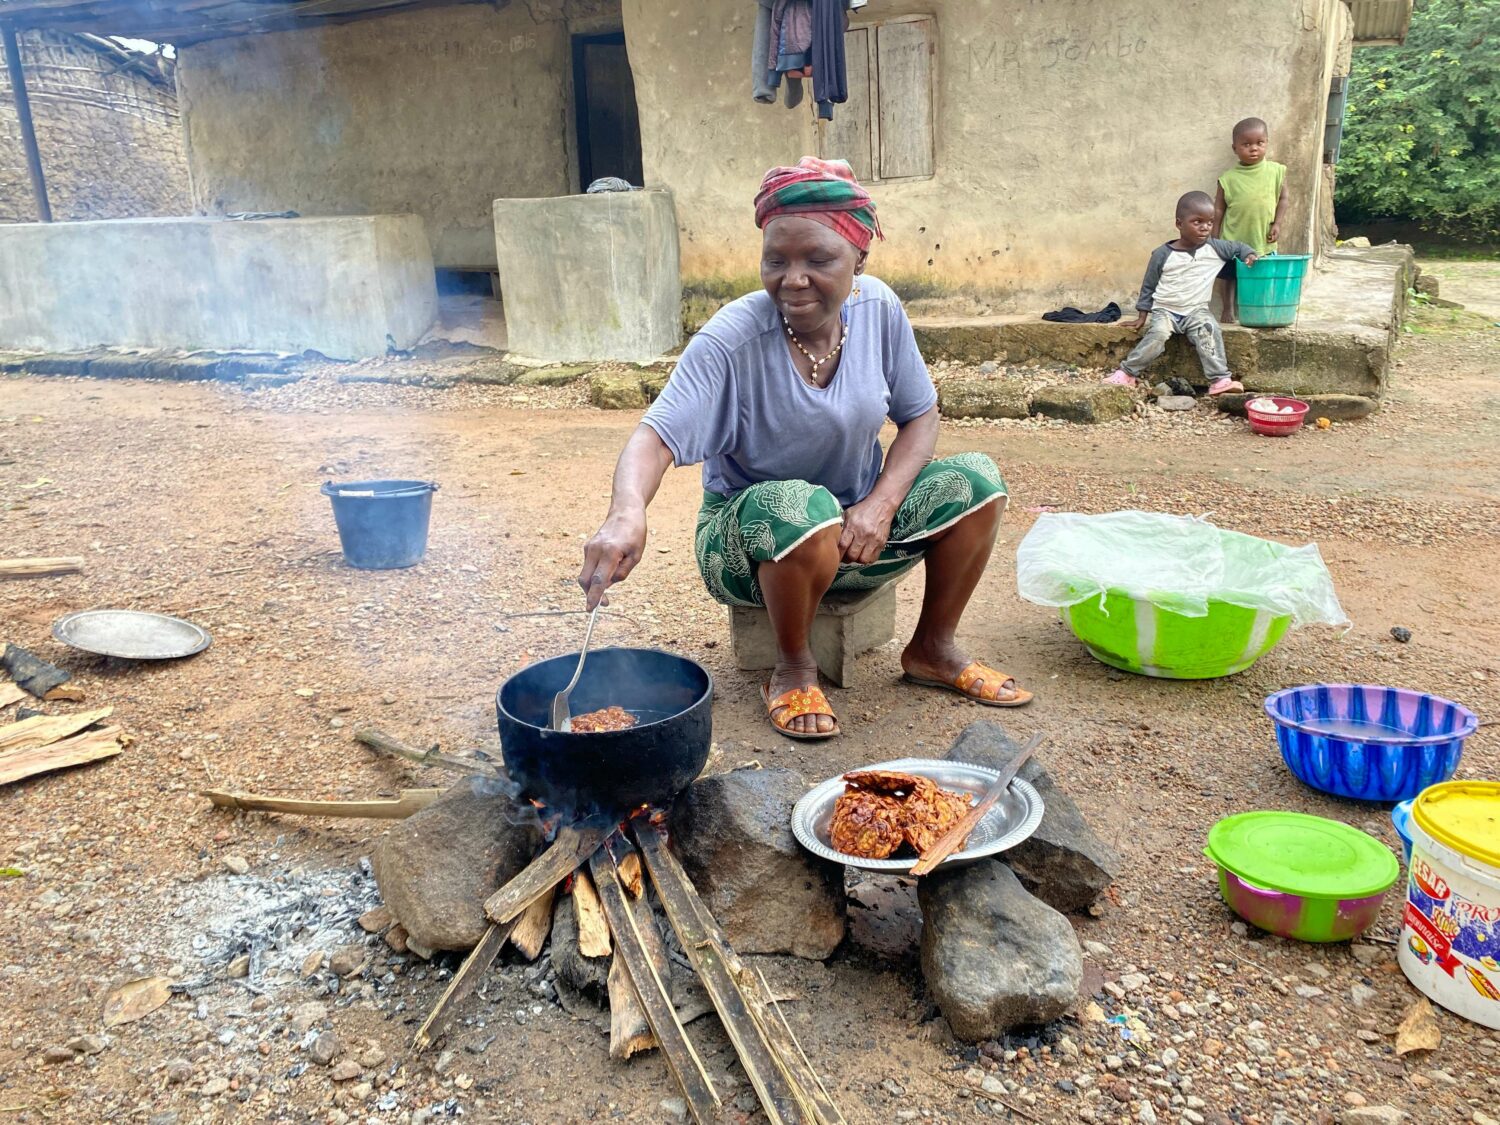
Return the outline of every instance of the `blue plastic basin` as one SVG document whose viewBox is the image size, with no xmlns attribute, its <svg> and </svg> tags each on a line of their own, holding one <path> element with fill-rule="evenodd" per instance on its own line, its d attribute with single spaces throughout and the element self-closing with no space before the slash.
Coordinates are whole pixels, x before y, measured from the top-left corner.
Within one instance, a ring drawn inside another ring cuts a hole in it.
<svg viewBox="0 0 1500 1125">
<path fill-rule="evenodd" d="M 1436 695 L 1379 685 L 1319 684 L 1285 689 L 1268 697 L 1263 706 L 1274 724 L 1279 747 L 1289 769 L 1305 784 L 1337 796 L 1369 801 L 1396 802 L 1416 797 L 1425 787 L 1449 779 L 1457 768 L 1465 739 L 1477 730 L 1478 717 L 1467 708 Z"/>
</svg>

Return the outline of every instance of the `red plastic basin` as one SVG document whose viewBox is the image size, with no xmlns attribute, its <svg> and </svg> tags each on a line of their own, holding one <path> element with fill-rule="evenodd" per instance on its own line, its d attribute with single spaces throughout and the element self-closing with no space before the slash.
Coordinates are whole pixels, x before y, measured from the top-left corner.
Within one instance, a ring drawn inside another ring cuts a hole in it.
<svg viewBox="0 0 1500 1125">
<path fill-rule="evenodd" d="M 1279 407 L 1290 406 L 1294 409 L 1292 414 L 1273 414 L 1253 409 L 1247 403 L 1246 412 L 1250 427 L 1254 432 L 1269 436 L 1288 436 L 1297 430 L 1302 426 L 1310 405 L 1295 398 L 1280 396 L 1256 396 L 1269 398 Z"/>
</svg>

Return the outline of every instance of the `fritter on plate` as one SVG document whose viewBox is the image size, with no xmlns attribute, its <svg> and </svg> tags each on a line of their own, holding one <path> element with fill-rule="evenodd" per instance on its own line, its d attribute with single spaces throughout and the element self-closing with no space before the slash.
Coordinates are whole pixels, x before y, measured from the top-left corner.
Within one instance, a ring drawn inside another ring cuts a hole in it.
<svg viewBox="0 0 1500 1125">
<path fill-rule="evenodd" d="M 933 786 L 919 790 L 902 803 L 905 816 L 903 827 L 905 840 L 921 855 L 925 854 L 945 833 L 962 819 L 971 806 L 968 797 Z"/>
<path fill-rule="evenodd" d="M 833 847 L 844 854 L 869 859 L 886 859 L 901 847 L 905 839 L 902 803 L 894 797 L 855 789 L 842 794 L 837 800 L 830 826 L 830 840 Z"/>
<path fill-rule="evenodd" d="M 847 772 L 843 777 L 844 782 L 862 789 L 892 795 L 907 795 L 923 784 L 931 785 L 930 780 L 916 775 L 892 771 L 877 770 Z"/>
</svg>

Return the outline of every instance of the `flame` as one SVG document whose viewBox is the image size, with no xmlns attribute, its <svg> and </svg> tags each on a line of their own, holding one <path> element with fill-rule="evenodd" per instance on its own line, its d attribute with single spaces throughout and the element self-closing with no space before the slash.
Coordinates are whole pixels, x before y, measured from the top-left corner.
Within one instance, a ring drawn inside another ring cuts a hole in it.
<svg viewBox="0 0 1500 1125">
<path fill-rule="evenodd" d="M 529 798 L 530 804 L 536 809 L 545 840 L 550 843 L 561 828 L 564 818 L 561 812 L 553 811 L 541 800 L 534 798 Z"/>
</svg>

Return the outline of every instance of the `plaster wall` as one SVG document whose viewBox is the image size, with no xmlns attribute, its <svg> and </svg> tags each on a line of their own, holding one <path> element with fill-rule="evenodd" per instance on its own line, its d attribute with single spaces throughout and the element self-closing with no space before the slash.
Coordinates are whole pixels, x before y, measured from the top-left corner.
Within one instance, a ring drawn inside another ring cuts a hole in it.
<svg viewBox="0 0 1500 1125">
<path fill-rule="evenodd" d="M 1151 248 L 1172 236 L 1175 198 L 1189 189 L 1213 190 L 1218 173 L 1231 165 L 1230 131 L 1234 121 L 1253 114 L 1269 121 L 1272 158 L 1288 165 L 1291 203 L 1282 250 L 1305 252 L 1313 243 L 1331 36 L 1341 36 L 1342 0 L 1114 0 L 870 0 L 855 25 L 924 12 L 936 17 L 934 176 L 873 187 L 888 240 L 873 251 L 870 270 L 910 292 L 949 301 L 968 294 L 976 311 L 1009 312 L 1133 297 Z M 818 150 L 811 105 L 792 110 L 750 100 L 749 59 L 755 4 L 740 0 L 623 0 L 623 15 L 641 114 L 646 180 L 671 188 L 677 201 L 685 281 L 711 288 L 753 284 L 760 241 L 752 220 L 752 198 L 764 169 Z"/>
<path fill-rule="evenodd" d="M 206 213 L 295 210 L 303 215 L 410 213 L 423 217 L 438 267 L 494 269 L 496 259 L 490 207 L 495 198 L 559 195 L 570 190 L 569 123 L 569 27 L 562 7 L 539 2 L 494 8 L 484 5 L 443 7 L 317 29 L 222 39 L 184 48 L 178 80 L 196 203 Z"/>
<path fill-rule="evenodd" d="M 102 345 L 173 349 L 319 351 L 333 358 L 355 358 L 413 346 L 434 322 L 437 298 L 432 262 L 420 218 L 408 215 L 247 221 L 182 218 L 0 225 L 0 348 L 70 352 Z"/>
</svg>

